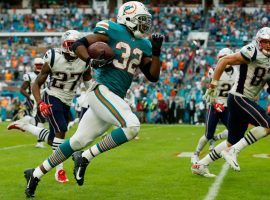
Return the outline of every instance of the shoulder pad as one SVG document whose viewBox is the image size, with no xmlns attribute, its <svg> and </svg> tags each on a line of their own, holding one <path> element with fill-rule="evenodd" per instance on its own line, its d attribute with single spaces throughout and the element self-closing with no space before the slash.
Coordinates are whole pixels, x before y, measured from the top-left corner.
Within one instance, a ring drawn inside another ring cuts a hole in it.
<svg viewBox="0 0 270 200">
<path fill-rule="evenodd" d="M 214 73 L 214 69 L 212 68 L 210 68 L 208 72 L 208 77 L 211 78 L 212 78 L 212 77 Z"/>
<path fill-rule="evenodd" d="M 96 33 L 107 34 L 107 33 L 109 30 L 109 22 L 108 20 L 104 20 L 99 22 L 98 22 L 95 27 L 94 29 L 94 33 Z"/>
<path fill-rule="evenodd" d="M 52 49 L 48 50 L 45 54 L 43 58 L 46 63 L 52 68 L 54 63 L 55 57 L 55 53 L 56 51 L 59 52 L 57 49 Z"/>
<path fill-rule="evenodd" d="M 23 81 L 27 81 L 30 82 L 30 75 L 28 74 L 24 74 L 23 77 Z"/>
<path fill-rule="evenodd" d="M 242 48 L 240 51 L 241 55 L 247 60 L 249 61 L 253 61 L 256 60 L 257 53 L 257 49 L 255 44 L 251 43 L 243 47 Z"/>
</svg>

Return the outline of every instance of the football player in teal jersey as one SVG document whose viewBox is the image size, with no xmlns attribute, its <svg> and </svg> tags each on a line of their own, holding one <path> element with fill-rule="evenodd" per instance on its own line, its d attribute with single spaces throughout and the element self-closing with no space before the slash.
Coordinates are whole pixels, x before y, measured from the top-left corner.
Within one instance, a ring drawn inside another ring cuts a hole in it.
<svg viewBox="0 0 270 200">
<path fill-rule="evenodd" d="M 24 174 L 27 181 L 27 186 L 25 192 L 27 197 L 33 197 L 38 183 L 42 176 L 53 168 L 67 159 L 73 154 L 74 166 L 74 176 L 79 186 L 83 185 L 85 171 L 88 165 L 93 158 L 102 153 L 129 141 L 136 137 L 140 128 L 140 122 L 129 106 L 124 100 L 125 95 L 131 84 L 133 77 L 137 70 L 141 71 L 149 81 L 154 82 L 158 81 L 160 73 L 160 56 L 163 36 L 157 33 L 152 35 L 150 41 L 143 37 L 151 31 L 151 16 L 144 4 L 136 1 L 131 1 L 122 5 L 119 9 L 117 19 L 117 23 L 110 21 L 102 21 L 97 23 L 93 33 L 76 41 L 72 46 L 73 51 L 90 66 L 96 69 L 96 82 L 93 83 L 88 90 L 87 99 L 90 107 L 86 112 L 80 122 L 77 130 L 73 136 L 62 144 L 59 147 L 52 155 L 36 168 L 25 170 Z M 113 50 L 115 54 L 114 58 L 108 60 L 102 59 L 94 59 L 89 56 L 87 49 L 90 45 L 99 41 L 107 43 Z M 79 151 L 105 132 L 112 124 L 118 127 L 101 139 L 102 140 L 83 152 Z"/>
</svg>

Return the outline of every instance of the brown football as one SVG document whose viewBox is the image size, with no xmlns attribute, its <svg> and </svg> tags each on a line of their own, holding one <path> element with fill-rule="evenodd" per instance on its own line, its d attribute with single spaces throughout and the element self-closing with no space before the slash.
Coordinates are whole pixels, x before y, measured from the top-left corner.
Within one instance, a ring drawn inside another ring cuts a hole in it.
<svg viewBox="0 0 270 200">
<path fill-rule="evenodd" d="M 91 58 L 98 59 L 109 59 L 115 56 L 115 54 L 111 47 L 106 43 L 102 42 L 96 42 L 94 43 L 88 47 L 88 53 Z"/>
</svg>

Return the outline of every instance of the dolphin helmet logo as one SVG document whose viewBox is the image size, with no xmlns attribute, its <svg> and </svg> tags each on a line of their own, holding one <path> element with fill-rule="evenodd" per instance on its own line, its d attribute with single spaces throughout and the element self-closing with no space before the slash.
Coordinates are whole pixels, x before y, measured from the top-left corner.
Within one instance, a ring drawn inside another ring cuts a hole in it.
<svg viewBox="0 0 270 200">
<path fill-rule="evenodd" d="M 132 4 L 125 6 L 123 11 L 125 15 L 126 14 L 131 14 L 135 12 L 136 8 L 136 4 L 133 4 L 132 2 Z"/>
</svg>

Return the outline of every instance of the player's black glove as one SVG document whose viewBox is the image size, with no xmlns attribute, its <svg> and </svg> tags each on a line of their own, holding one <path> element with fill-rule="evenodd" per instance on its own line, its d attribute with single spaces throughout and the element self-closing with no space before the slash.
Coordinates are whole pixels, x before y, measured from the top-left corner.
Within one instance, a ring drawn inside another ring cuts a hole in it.
<svg viewBox="0 0 270 200">
<path fill-rule="evenodd" d="M 163 43 L 164 35 L 157 33 L 155 33 L 151 35 L 152 52 L 152 55 L 155 56 L 160 56 L 162 43 Z"/>
<path fill-rule="evenodd" d="M 106 65 L 111 64 L 114 58 L 115 57 L 113 57 L 109 59 L 100 58 L 94 59 L 89 57 L 86 62 L 87 66 L 89 65 L 90 67 L 95 68 L 100 68 Z"/>
</svg>

